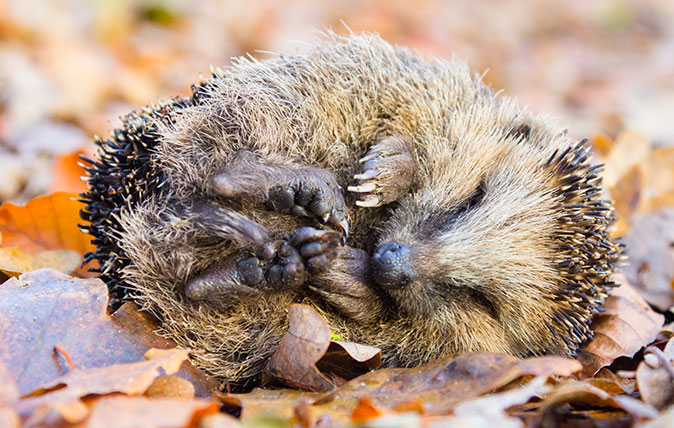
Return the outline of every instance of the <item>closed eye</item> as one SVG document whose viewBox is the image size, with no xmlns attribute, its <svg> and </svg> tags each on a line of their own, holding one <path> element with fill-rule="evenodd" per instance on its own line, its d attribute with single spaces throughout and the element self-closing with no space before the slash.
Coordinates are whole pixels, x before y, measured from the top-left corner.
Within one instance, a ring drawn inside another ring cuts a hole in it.
<svg viewBox="0 0 674 428">
<path fill-rule="evenodd" d="M 482 182 L 467 199 L 460 204 L 454 207 L 449 211 L 429 215 L 425 218 L 421 233 L 427 233 L 429 237 L 435 235 L 440 230 L 447 230 L 459 219 L 463 217 L 476 208 L 480 206 L 486 194 L 486 187 Z"/>
<path fill-rule="evenodd" d="M 472 195 L 468 198 L 459 206 L 453 210 L 450 215 L 455 218 L 459 218 L 472 209 L 473 209 L 481 204 L 486 194 L 485 187 L 482 182 L 475 190 Z"/>
</svg>

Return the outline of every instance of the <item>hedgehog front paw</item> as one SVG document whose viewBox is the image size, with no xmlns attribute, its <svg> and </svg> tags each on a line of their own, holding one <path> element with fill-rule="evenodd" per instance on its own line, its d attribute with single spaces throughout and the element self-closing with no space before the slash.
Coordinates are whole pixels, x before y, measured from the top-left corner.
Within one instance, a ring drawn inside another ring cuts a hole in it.
<svg viewBox="0 0 674 428">
<path fill-rule="evenodd" d="M 274 187 L 269 191 L 268 203 L 269 209 L 296 216 L 316 216 L 322 221 L 342 231 L 344 235 L 348 235 L 348 223 L 346 218 L 347 210 L 343 197 L 336 182 L 330 183 L 331 180 L 326 180 L 319 176 L 318 172 L 308 171 L 301 175 L 299 179 L 290 183 Z"/>
<path fill-rule="evenodd" d="M 265 246 L 257 255 L 240 261 L 237 266 L 240 275 L 246 285 L 259 289 L 297 288 L 304 284 L 308 278 L 309 274 L 315 274 L 324 271 L 337 254 L 336 250 L 342 237 L 339 232 L 332 230 L 320 230 L 309 227 L 302 227 L 293 232 L 288 238 L 272 242 Z"/>
<path fill-rule="evenodd" d="M 360 161 L 364 172 L 354 175 L 355 185 L 349 186 L 348 190 L 359 194 L 359 199 L 355 204 L 362 207 L 378 207 L 396 201 L 408 191 L 412 185 L 416 176 L 417 164 L 409 138 L 402 136 L 390 136 L 384 138 L 378 143 L 371 147 L 367 154 Z"/>
</svg>

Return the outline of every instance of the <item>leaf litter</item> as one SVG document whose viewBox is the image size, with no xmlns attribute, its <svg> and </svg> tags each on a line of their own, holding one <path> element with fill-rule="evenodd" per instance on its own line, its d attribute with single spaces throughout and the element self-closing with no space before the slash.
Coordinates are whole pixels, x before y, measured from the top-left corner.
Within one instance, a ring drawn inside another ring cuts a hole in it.
<svg viewBox="0 0 674 428">
<path fill-rule="evenodd" d="M 165 97 L 187 89 L 177 86 L 160 89 L 162 82 L 192 82 L 194 66 L 183 66 L 187 44 L 190 57 L 204 56 L 203 40 L 190 32 L 195 28 L 208 36 L 210 51 L 222 52 L 221 58 L 196 59 L 193 63 L 226 63 L 229 56 L 276 44 L 287 23 L 269 18 L 290 7 L 284 2 L 255 10 L 234 7 L 222 16 L 197 8 L 190 16 L 174 4 L 149 7 L 113 2 L 88 14 L 73 14 L 49 5 L 47 16 L 63 25 L 41 25 L 39 14 L 17 15 L 15 7 L 0 16 L 0 36 L 14 41 L 0 48 L 4 66 L 0 76 L 9 98 L 0 100 L 0 198 L 28 201 L 23 207 L 5 201 L 0 210 L 0 278 L 0 322 L 0 426 L 136 426 L 141 419 L 143 426 L 332 426 L 336 425 L 417 426 L 671 426 L 674 422 L 671 332 L 661 331 L 664 320 L 674 321 L 674 274 L 671 261 L 674 191 L 674 135 L 651 107 L 629 106 L 648 115 L 618 112 L 615 107 L 631 93 L 648 93 L 653 81 L 662 106 L 671 106 L 671 62 L 641 53 L 664 51 L 672 43 L 662 24 L 672 11 L 665 3 L 618 2 L 601 6 L 567 5 L 559 11 L 564 28 L 555 29 L 547 4 L 528 6 L 526 15 L 515 5 L 463 9 L 456 4 L 450 17 L 429 6 L 394 1 L 388 13 L 361 6 L 348 13 L 333 5 L 323 11 L 334 22 L 345 17 L 351 28 L 376 28 L 387 38 L 419 46 L 421 50 L 443 56 L 455 49 L 479 68 L 492 70 L 485 77 L 536 107 L 569 114 L 573 130 L 600 132 L 594 139 L 595 152 L 606 162 L 605 182 L 619 213 L 618 234 L 624 235 L 631 264 L 624 269 L 625 277 L 594 320 L 595 338 L 581 349 L 577 360 L 548 357 L 521 359 L 504 355 L 480 353 L 449 356 L 419 368 L 375 370 L 382 355 L 375 348 L 333 340 L 317 314 L 300 307 L 289 307 L 295 325 L 267 369 L 267 387 L 247 394 L 227 394 L 225 388 L 185 361 L 176 375 L 171 373 L 187 351 L 178 351 L 143 361 L 149 348 L 172 349 L 176 345 L 156 335 L 157 322 L 129 302 L 110 316 L 105 312 L 106 290 L 102 282 L 65 276 L 65 272 L 86 277 L 88 267 L 75 269 L 74 259 L 91 250 L 87 237 L 79 231 L 77 193 L 83 189 L 76 155 L 92 150 L 83 135 L 107 131 L 113 118 L 151 100 L 162 90 Z M 492 35 L 467 24 L 466 14 L 486 24 L 496 15 L 508 16 Z M 156 43 L 143 35 L 160 33 L 176 43 Z M 81 37 L 80 28 L 95 28 L 96 37 Z M 72 20 L 95 19 L 100 25 L 76 25 Z M 625 73 L 617 73 L 621 57 L 640 68 L 624 64 Z M 218 32 L 225 28 L 238 35 L 234 40 Z M 571 71 L 563 83 L 557 78 L 561 70 Z M 135 383 L 122 376 L 141 372 Z M 218 411 L 220 407 L 240 416 L 236 419 Z M 650 136 L 624 128 L 626 122 Z M 512 41 L 523 35 L 535 44 Z M 42 35 L 43 43 L 33 43 L 33 35 Z M 604 48 L 617 40 L 621 49 Z M 189 26 L 190 19 L 200 19 L 198 26 Z M 283 385 L 306 390 L 276 389 Z M 108 68 L 101 69 L 103 55 Z"/>
</svg>

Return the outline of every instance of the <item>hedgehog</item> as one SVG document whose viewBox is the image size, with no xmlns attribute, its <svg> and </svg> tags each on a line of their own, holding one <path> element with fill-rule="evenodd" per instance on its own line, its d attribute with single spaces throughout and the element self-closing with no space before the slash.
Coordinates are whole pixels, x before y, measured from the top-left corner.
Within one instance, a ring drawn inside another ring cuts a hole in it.
<svg viewBox="0 0 674 428">
<path fill-rule="evenodd" d="M 611 202 L 602 198 L 601 166 L 592 164 L 587 140 L 576 141 L 545 117 L 518 106 L 511 98 L 495 93 L 461 60 L 428 59 L 404 47 L 392 46 L 374 34 L 330 35 L 307 52 L 262 59 L 241 58 L 193 86 L 191 96 L 160 102 L 127 115 L 107 139 L 96 139 L 99 150 L 95 159 L 86 158 L 88 189 L 83 195 L 82 230 L 92 235 L 96 250 L 84 260 L 99 260 L 98 276 L 109 285 L 112 308 L 129 298 L 161 320 L 161 333 L 195 352 L 195 362 L 212 374 L 242 388 L 254 385 L 287 329 L 287 305 L 298 302 L 310 305 L 325 317 L 332 331 L 344 339 L 381 348 L 384 366 L 412 367 L 453 352 L 489 351 L 521 356 L 548 354 L 573 356 L 580 345 L 592 337 L 591 319 L 615 284 L 612 274 L 623 258 L 623 246 L 610 234 L 615 217 Z"/>
</svg>

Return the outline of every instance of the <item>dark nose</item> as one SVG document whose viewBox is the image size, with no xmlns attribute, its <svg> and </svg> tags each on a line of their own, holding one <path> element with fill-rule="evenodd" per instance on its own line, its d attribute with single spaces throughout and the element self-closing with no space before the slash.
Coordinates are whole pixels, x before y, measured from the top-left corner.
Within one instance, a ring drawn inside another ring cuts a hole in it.
<svg viewBox="0 0 674 428">
<path fill-rule="evenodd" d="M 410 258 L 410 249 L 406 246 L 397 242 L 388 242 L 378 247 L 377 251 L 371 258 L 372 273 L 374 281 L 383 288 L 387 290 L 391 290 L 400 289 L 408 285 L 414 279 L 414 272 L 411 265 Z"/>
</svg>

